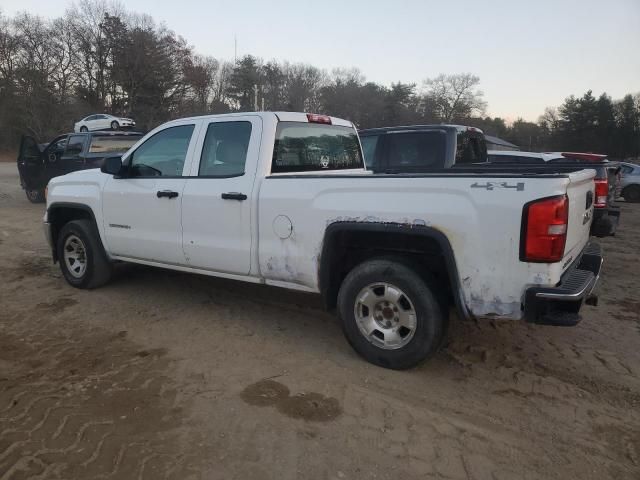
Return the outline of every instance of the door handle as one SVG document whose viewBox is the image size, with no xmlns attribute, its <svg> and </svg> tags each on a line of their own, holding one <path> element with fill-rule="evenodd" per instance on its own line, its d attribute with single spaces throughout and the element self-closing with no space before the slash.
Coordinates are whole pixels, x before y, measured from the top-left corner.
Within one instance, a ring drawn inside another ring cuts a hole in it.
<svg viewBox="0 0 640 480">
<path fill-rule="evenodd" d="M 165 197 L 171 199 L 179 196 L 178 192 L 168 190 L 164 190 L 162 191 L 158 191 L 157 193 L 157 197 L 160 198 Z"/>
<path fill-rule="evenodd" d="M 222 193 L 221 196 L 222 199 L 231 200 L 235 200 L 242 201 L 247 199 L 247 195 L 241 193 L 235 192 L 229 192 L 227 193 Z"/>
</svg>

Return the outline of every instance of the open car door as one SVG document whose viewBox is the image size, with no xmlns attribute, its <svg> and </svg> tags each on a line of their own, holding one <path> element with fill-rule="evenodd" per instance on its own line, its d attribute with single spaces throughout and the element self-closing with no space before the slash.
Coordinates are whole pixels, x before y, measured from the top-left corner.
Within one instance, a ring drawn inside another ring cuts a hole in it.
<svg viewBox="0 0 640 480">
<path fill-rule="evenodd" d="M 44 167 L 43 162 L 41 149 L 35 139 L 29 136 L 22 136 L 21 143 L 17 161 L 22 185 L 26 189 L 35 189 L 44 188 L 40 184 L 40 178 Z"/>
</svg>

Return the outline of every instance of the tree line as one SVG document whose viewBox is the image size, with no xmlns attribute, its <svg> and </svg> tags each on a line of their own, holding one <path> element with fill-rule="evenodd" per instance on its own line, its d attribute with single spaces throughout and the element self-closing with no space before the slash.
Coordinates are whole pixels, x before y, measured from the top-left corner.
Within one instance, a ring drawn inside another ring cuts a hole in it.
<svg viewBox="0 0 640 480">
<path fill-rule="evenodd" d="M 485 116 L 487 105 L 479 88 L 480 78 L 469 73 L 443 74 L 424 80 L 421 84 L 397 82 L 387 86 L 367 81 L 358 69 L 337 69 L 330 72 L 308 64 L 268 61 L 249 55 L 231 62 L 197 54 L 183 38 L 146 15 L 131 14 L 118 4 L 99 0 L 83 0 L 71 6 L 60 18 L 46 19 L 25 12 L 9 18 L 0 14 L 0 148 L 15 149 L 21 134 L 28 133 L 43 141 L 72 128 L 74 122 L 91 113 L 109 113 L 134 117 L 140 129 L 149 129 L 169 119 L 200 114 L 260 110 L 282 110 L 324 113 L 352 120 L 360 128 L 421 123 L 461 123 L 475 126 L 519 145 L 524 149 L 598 151 L 621 157 L 640 157 L 640 96 L 628 95 L 616 102 L 605 94 L 595 98 L 590 91 L 581 97 L 569 97 L 558 109 L 548 109 L 537 123 L 518 120 L 509 125 L 503 119 Z"/>
</svg>

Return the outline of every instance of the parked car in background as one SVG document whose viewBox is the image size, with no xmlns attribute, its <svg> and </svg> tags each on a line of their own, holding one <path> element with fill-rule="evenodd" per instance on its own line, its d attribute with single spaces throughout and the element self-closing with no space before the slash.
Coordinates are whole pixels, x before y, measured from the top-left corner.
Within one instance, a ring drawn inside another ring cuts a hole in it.
<svg viewBox="0 0 640 480">
<path fill-rule="evenodd" d="M 478 128 L 456 125 L 412 125 L 406 126 L 367 129 L 359 131 L 366 167 L 376 173 L 409 173 L 450 168 L 455 165 L 464 165 L 487 162 L 487 149 L 483 132 Z"/>
<path fill-rule="evenodd" d="M 48 143 L 40 144 L 32 137 L 23 136 L 17 161 L 21 184 L 25 191 L 28 199 L 34 203 L 44 202 L 45 196 L 45 188 L 50 179 L 62 175 L 78 170 L 100 167 L 104 158 L 111 155 L 124 153 L 144 135 L 138 132 L 94 132 L 90 133 L 77 133 L 60 135 Z"/>
<path fill-rule="evenodd" d="M 125 261 L 321 294 L 328 309 L 337 308 L 345 336 L 357 352 L 371 362 L 387 368 L 409 368 L 434 353 L 442 342 L 452 304 L 462 318 L 512 319 L 554 325 L 574 325 L 580 320 L 579 311 L 591 293 L 600 274 L 601 251 L 589 238 L 594 196 L 593 172 L 577 167 L 562 173 L 533 174 L 508 165 L 491 169 L 470 165 L 451 170 L 407 175 L 372 174 L 364 169 L 360 142 L 351 122 L 328 116 L 288 112 L 252 112 L 178 119 L 152 130 L 123 156 L 106 158 L 101 170 L 80 171 L 50 180 L 44 231 L 66 281 L 75 288 L 96 288 L 110 280 L 113 261 Z"/>
<path fill-rule="evenodd" d="M 596 174 L 594 180 L 595 184 L 594 215 L 591 231 L 592 235 L 599 237 L 614 235 L 620 219 L 620 209 L 615 205 L 616 193 L 619 189 L 619 178 L 620 166 L 618 162 L 611 162 L 607 160 L 607 156 L 598 154 L 573 152 L 550 152 L 540 153 L 534 152 L 491 150 L 488 153 L 488 160 L 490 164 L 504 164 L 534 166 L 542 166 L 541 171 L 562 171 L 563 167 L 578 167 L 594 170 Z"/>
<path fill-rule="evenodd" d="M 640 202 L 640 165 L 638 165 L 626 162 L 620 162 L 620 194 L 627 202 L 636 203 Z"/>
<path fill-rule="evenodd" d="M 115 116 L 107 114 L 94 114 L 86 117 L 78 122 L 75 123 L 74 128 L 74 132 L 84 132 L 102 130 L 117 130 L 127 128 L 132 128 L 136 125 L 135 121 L 129 118 Z"/>
</svg>

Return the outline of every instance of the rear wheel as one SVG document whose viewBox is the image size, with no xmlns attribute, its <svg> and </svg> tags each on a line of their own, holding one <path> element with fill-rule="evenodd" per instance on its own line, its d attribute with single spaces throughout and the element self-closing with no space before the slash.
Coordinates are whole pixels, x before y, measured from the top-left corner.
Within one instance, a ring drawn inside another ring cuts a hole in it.
<svg viewBox="0 0 640 480">
<path fill-rule="evenodd" d="M 347 276 L 341 286 L 338 297 L 338 309 L 344 333 L 352 347 L 369 362 L 386 368 L 399 369 L 406 369 L 414 366 L 434 353 L 439 347 L 444 330 L 446 319 L 439 301 L 437 289 L 411 268 L 397 261 L 382 259 L 366 261 L 355 267 Z"/>
<path fill-rule="evenodd" d="M 114 130 L 118 130 L 119 128 L 119 123 L 117 121 L 113 121 L 112 123 L 111 121 L 111 129 Z"/>
<path fill-rule="evenodd" d="M 632 185 L 625 188 L 622 194 L 623 198 L 628 202 L 633 203 L 640 203 L 640 185 Z"/>
<path fill-rule="evenodd" d="M 45 196 L 44 189 L 26 189 L 25 192 L 28 199 L 31 203 L 43 203 L 45 200 Z"/>
<path fill-rule="evenodd" d="M 98 236 L 98 232 L 92 222 L 88 220 L 75 220 L 66 224 L 61 230 L 57 240 L 57 253 L 62 273 L 69 284 L 77 288 L 87 289 L 96 288 L 108 282 L 112 272 L 112 265 L 107 258 Z"/>
</svg>

